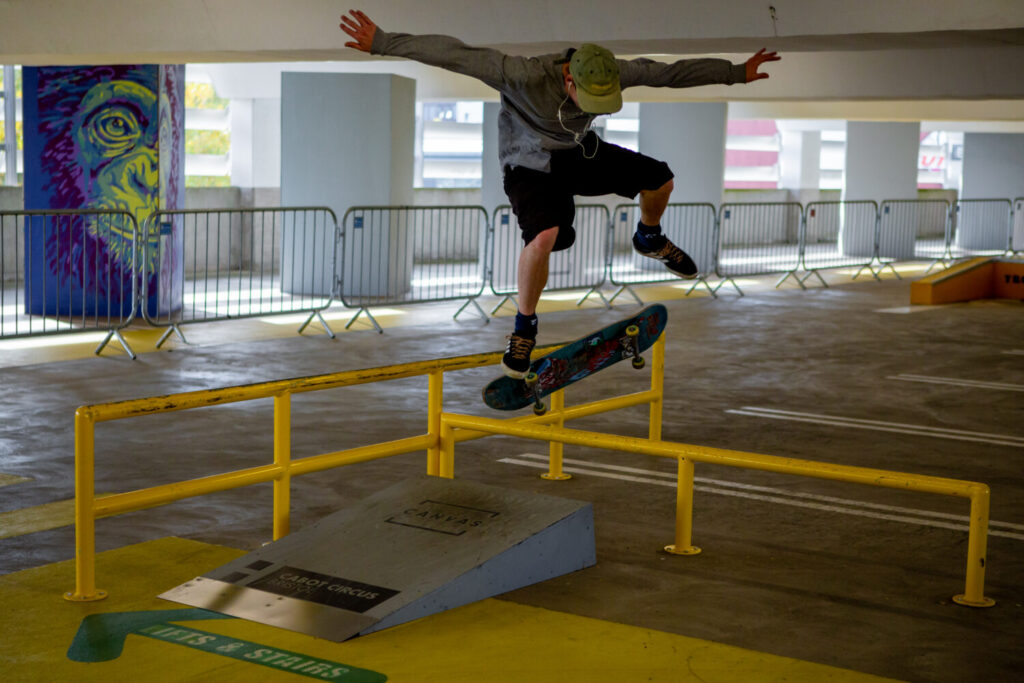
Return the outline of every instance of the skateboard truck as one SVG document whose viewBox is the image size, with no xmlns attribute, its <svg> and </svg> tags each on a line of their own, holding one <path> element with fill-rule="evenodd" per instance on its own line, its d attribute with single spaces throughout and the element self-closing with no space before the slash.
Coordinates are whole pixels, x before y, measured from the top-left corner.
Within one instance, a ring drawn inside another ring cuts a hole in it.
<svg viewBox="0 0 1024 683">
<path fill-rule="evenodd" d="M 547 412 L 547 408 L 541 400 L 538 386 L 539 378 L 535 372 L 529 372 L 524 379 L 527 386 L 531 391 L 534 403 L 533 408 L 534 415 L 543 415 Z"/>
<path fill-rule="evenodd" d="M 633 368 L 638 370 L 645 367 L 645 359 L 640 355 L 639 342 L 639 327 L 636 325 L 630 325 L 625 331 L 628 339 L 630 340 L 630 355 L 632 355 L 631 363 Z"/>
</svg>

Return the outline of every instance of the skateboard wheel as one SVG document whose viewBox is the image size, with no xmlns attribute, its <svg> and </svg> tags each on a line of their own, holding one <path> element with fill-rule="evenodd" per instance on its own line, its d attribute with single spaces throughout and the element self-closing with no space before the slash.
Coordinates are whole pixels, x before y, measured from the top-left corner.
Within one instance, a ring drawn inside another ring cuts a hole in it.
<svg viewBox="0 0 1024 683">
<path fill-rule="evenodd" d="M 531 387 L 537 383 L 539 379 L 538 375 L 534 372 L 530 372 L 525 376 L 524 380 L 527 385 Z"/>
<path fill-rule="evenodd" d="M 634 357 L 632 360 L 632 367 L 638 370 L 644 368 L 646 363 L 644 357 Z"/>
<path fill-rule="evenodd" d="M 547 406 L 542 404 L 542 405 L 533 405 L 533 411 L 535 415 L 540 416 L 546 414 L 547 410 Z"/>
<path fill-rule="evenodd" d="M 639 327 L 635 325 L 631 325 L 626 328 L 626 335 L 630 337 L 637 337 L 639 334 Z"/>
</svg>

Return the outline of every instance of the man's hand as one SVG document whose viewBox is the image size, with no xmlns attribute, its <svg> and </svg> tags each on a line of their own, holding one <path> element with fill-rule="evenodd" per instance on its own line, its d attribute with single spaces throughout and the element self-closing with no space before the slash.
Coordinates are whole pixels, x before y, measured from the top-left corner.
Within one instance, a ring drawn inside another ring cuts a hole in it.
<svg viewBox="0 0 1024 683">
<path fill-rule="evenodd" d="M 377 27 L 363 12 L 356 10 L 350 10 L 351 17 L 347 15 L 341 15 L 340 29 L 353 38 L 355 42 L 346 42 L 345 46 L 366 52 L 370 52 Z"/>
<path fill-rule="evenodd" d="M 769 74 L 765 73 L 759 73 L 758 69 L 764 62 L 777 61 L 781 59 L 775 51 L 768 52 L 763 48 L 745 62 L 746 75 L 746 80 L 748 83 L 760 79 L 769 78 Z"/>
</svg>

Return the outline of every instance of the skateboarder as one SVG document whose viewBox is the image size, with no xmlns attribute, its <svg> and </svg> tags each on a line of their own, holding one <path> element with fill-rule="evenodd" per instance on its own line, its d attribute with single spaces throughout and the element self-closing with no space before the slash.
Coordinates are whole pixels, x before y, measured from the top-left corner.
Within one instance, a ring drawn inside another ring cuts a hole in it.
<svg viewBox="0 0 1024 683">
<path fill-rule="evenodd" d="M 549 254 L 570 247 L 575 240 L 573 195 L 594 196 L 614 193 L 631 199 L 640 194 L 640 221 L 632 241 L 636 252 L 663 262 L 669 270 L 684 278 L 695 278 L 698 269 L 692 259 L 663 235 L 659 223 L 673 188 L 673 174 L 665 163 L 601 140 L 590 127 L 597 115 L 614 113 L 622 107 L 621 88 L 636 86 L 686 87 L 713 84 L 745 83 L 769 77 L 757 70 L 763 63 L 781 59 L 775 52 L 760 51 L 740 65 L 719 59 L 691 59 L 668 64 L 645 59 L 621 60 L 599 45 L 585 44 L 561 53 L 528 58 L 507 55 L 495 50 L 469 46 L 455 38 L 439 35 L 412 35 L 382 31 L 360 10 L 341 16 L 340 28 L 354 40 L 344 45 L 369 53 L 404 57 L 476 78 L 502 93 L 499 120 L 499 155 L 505 189 L 526 243 L 518 261 L 518 311 L 502 364 L 506 376 L 521 378 L 528 372 L 538 326 L 535 310 L 548 277 Z"/>
</svg>

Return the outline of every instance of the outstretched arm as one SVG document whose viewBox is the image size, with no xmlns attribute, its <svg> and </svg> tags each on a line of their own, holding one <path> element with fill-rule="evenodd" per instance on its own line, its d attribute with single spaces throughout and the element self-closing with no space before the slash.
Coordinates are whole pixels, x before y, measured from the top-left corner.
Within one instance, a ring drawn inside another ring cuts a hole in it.
<svg viewBox="0 0 1024 683">
<path fill-rule="evenodd" d="M 745 62 L 746 82 L 750 82 L 761 79 L 769 78 L 769 73 L 760 73 L 758 70 L 763 63 L 773 61 L 778 61 L 782 58 L 774 51 L 768 53 L 764 47 Z"/>
<path fill-rule="evenodd" d="M 439 35 L 413 35 L 401 33 L 392 33 L 381 29 L 361 11 L 351 9 L 349 14 L 341 16 L 340 29 L 353 39 L 344 45 L 368 53 L 407 58 L 475 78 L 499 90 L 508 83 L 518 83 L 537 75 L 537 67 L 524 57 L 510 57 L 492 49 L 469 46 L 454 37 Z"/>
<path fill-rule="evenodd" d="M 372 45 L 374 36 L 377 30 L 376 24 L 364 13 L 358 10 L 350 10 L 351 17 L 347 15 L 341 15 L 340 29 L 354 39 L 354 41 L 346 42 L 345 46 L 369 53 Z"/>
</svg>

